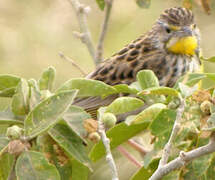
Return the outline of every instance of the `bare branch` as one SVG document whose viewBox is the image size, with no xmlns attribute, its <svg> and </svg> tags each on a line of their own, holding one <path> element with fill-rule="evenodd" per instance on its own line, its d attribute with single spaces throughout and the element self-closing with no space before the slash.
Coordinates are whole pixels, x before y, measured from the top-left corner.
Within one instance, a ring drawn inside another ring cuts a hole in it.
<svg viewBox="0 0 215 180">
<path fill-rule="evenodd" d="M 126 149 L 121 146 L 118 146 L 117 148 L 120 153 L 122 154 L 135 165 L 139 168 L 143 167 L 142 166 L 142 164 L 135 159 L 136 158 L 132 156 L 129 152 L 125 150 Z"/>
<path fill-rule="evenodd" d="M 92 39 L 91 38 L 91 34 L 88 28 L 87 24 L 87 20 L 86 16 L 90 9 L 90 7 L 87 7 L 82 4 L 77 0 L 68 0 L 68 1 L 74 9 L 76 13 L 80 28 L 80 34 L 79 38 L 81 38 L 82 42 L 85 43 L 91 56 L 93 59 L 95 64 L 96 64 L 95 51 L 95 50 Z"/>
<path fill-rule="evenodd" d="M 180 129 L 180 122 L 184 111 L 185 105 L 185 100 L 181 98 L 179 99 L 181 99 L 181 103 L 177 110 L 177 113 L 175 122 L 169 139 L 166 145 L 165 145 L 161 159 L 159 163 L 159 165 L 158 169 L 162 166 L 166 164 L 168 160 L 170 152 L 171 152 L 171 148 L 173 141 L 175 138 L 177 134 Z"/>
<path fill-rule="evenodd" d="M 97 47 L 96 53 L 95 57 L 96 55 L 96 63 L 99 64 L 103 58 L 103 49 L 105 36 L 108 28 L 109 17 L 110 17 L 112 6 L 113 0 L 105 0 L 106 4 L 105 11 L 105 15 L 101 30 Z"/>
<path fill-rule="evenodd" d="M 84 77 L 88 74 L 77 64 L 70 58 L 64 55 L 63 53 L 59 52 L 59 56 L 63 59 L 72 63 L 72 65 L 78 69 L 82 74 Z"/>
<path fill-rule="evenodd" d="M 157 169 L 153 175 L 151 176 L 149 180 L 159 180 L 166 175 L 171 172 L 182 167 L 183 166 L 187 163 L 191 161 L 204 155 L 206 155 L 215 152 L 215 132 L 213 132 L 211 136 L 210 142 L 206 145 L 193 150 L 188 152 L 180 152 L 180 153 L 179 157 L 178 157 L 167 164 L 164 165 Z"/>
<path fill-rule="evenodd" d="M 131 147 L 132 145 L 132 149 L 133 148 L 139 152 L 144 156 L 148 151 L 144 149 L 144 147 L 133 140 L 131 139 L 130 138 L 127 142 Z"/>
<path fill-rule="evenodd" d="M 110 146 L 110 141 L 107 137 L 105 131 L 104 125 L 101 121 L 101 117 L 99 118 L 98 119 L 98 131 L 101 137 L 101 139 L 105 147 L 106 153 L 106 160 L 108 163 L 111 170 L 112 176 L 112 180 L 119 180 L 118 175 L 118 174 L 115 162 L 114 161 L 113 157 L 111 153 Z"/>
</svg>

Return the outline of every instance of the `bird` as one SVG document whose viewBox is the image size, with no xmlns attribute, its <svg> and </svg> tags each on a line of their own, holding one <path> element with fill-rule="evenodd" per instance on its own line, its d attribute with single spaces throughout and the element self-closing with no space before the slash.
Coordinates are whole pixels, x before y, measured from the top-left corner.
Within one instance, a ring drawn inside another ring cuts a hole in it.
<svg viewBox="0 0 215 180">
<path fill-rule="evenodd" d="M 112 86 L 119 84 L 130 84 L 136 81 L 136 74 L 141 70 L 149 69 L 153 71 L 157 77 L 161 86 L 173 87 L 178 78 L 182 76 L 191 69 L 192 62 L 196 62 L 193 64 L 200 64 L 199 58 L 200 46 L 200 32 L 195 22 L 194 15 L 191 10 L 181 7 L 172 7 L 163 11 L 150 30 L 132 42 L 128 44 L 118 52 L 114 54 L 96 67 L 95 71 L 91 72 L 86 78 L 101 81 Z M 91 111 L 96 109 L 101 106 L 106 106 L 119 96 L 115 95 L 112 95 L 104 99 L 97 97 L 93 97 L 78 99 L 75 104 L 81 106 L 86 110 Z"/>
</svg>

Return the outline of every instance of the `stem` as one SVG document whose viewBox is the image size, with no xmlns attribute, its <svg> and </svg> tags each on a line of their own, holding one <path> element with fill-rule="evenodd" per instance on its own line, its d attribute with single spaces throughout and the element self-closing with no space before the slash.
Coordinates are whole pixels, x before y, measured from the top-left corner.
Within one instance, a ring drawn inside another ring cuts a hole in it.
<svg viewBox="0 0 215 180">
<path fill-rule="evenodd" d="M 133 156 L 121 146 L 118 146 L 117 148 L 120 153 L 121 153 L 129 160 L 139 168 L 143 167 L 142 166 L 142 164 L 136 160 L 134 156 Z"/>
<path fill-rule="evenodd" d="M 101 139 L 104 145 L 106 152 L 106 160 L 108 163 L 111 170 L 112 176 L 112 180 L 119 180 L 118 175 L 118 174 L 115 162 L 114 161 L 113 157 L 111 153 L 110 146 L 110 141 L 107 137 L 106 135 L 104 126 L 102 122 L 101 121 L 101 117 L 99 117 L 98 120 L 98 131 L 101 137 Z"/>
<path fill-rule="evenodd" d="M 87 16 L 87 12 L 89 8 L 90 7 L 86 7 L 77 0 L 68 0 L 68 1 L 74 9 L 76 13 L 80 28 L 80 32 L 81 32 L 80 36 L 79 36 L 83 43 L 86 44 L 87 47 L 90 54 L 93 59 L 95 64 L 96 64 L 95 51 L 95 49 L 91 38 L 91 34 L 88 28 L 86 14 Z"/>
<path fill-rule="evenodd" d="M 185 100 L 181 98 L 179 99 L 181 99 L 181 103 L 177 110 L 177 113 L 175 122 L 169 139 L 166 145 L 165 145 L 161 159 L 159 163 L 159 165 L 158 169 L 167 163 L 171 150 L 172 144 L 177 134 L 180 129 L 180 123 L 185 107 Z"/>
<path fill-rule="evenodd" d="M 62 53 L 60 51 L 59 55 L 61 58 L 72 63 L 72 65 L 78 69 L 82 74 L 84 77 L 88 74 L 86 73 L 85 72 L 79 65 L 74 62 L 76 61 L 74 61 L 70 58 L 66 56 Z"/>
<path fill-rule="evenodd" d="M 109 19 L 110 17 L 112 6 L 113 0 L 105 0 L 106 4 L 105 12 L 105 16 L 103 22 L 100 35 L 99 38 L 99 39 L 96 52 L 96 63 L 99 64 L 103 58 L 103 49 L 105 36 L 107 32 Z"/>
</svg>

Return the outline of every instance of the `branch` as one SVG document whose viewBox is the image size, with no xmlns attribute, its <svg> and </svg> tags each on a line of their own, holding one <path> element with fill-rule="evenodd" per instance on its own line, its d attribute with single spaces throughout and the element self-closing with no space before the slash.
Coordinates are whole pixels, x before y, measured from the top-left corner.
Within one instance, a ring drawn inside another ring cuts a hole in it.
<svg viewBox="0 0 215 180">
<path fill-rule="evenodd" d="M 131 139 L 130 138 L 127 142 L 131 147 L 132 145 L 132 149 L 133 148 L 139 152 L 144 156 L 145 156 L 148 151 L 144 149 L 144 147 L 133 140 Z"/>
<path fill-rule="evenodd" d="M 59 56 L 63 59 L 72 63 L 72 65 L 78 69 L 82 74 L 84 77 L 88 74 L 86 73 L 85 72 L 78 64 L 77 64 L 70 58 L 64 55 L 63 53 L 59 52 Z"/>
<path fill-rule="evenodd" d="M 166 145 L 165 145 L 161 159 L 159 163 L 158 169 L 167 163 L 171 150 L 172 145 L 173 141 L 175 138 L 177 134 L 180 129 L 180 123 L 185 107 L 185 100 L 180 97 L 181 103 L 177 110 L 177 113 L 175 122 L 169 139 Z"/>
<path fill-rule="evenodd" d="M 139 168 L 143 167 L 142 166 L 142 164 L 136 160 L 134 156 L 132 156 L 129 152 L 125 150 L 126 149 L 121 146 L 119 146 L 118 145 L 117 150 L 122 154 L 135 165 Z"/>
<path fill-rule="evenodd" d="M 102 55 L 103 57 L 103 49 L 104 41 L 108 26 L 109 19 L 111 12 L 113 0 L 105 0 L 106 3 L 105 14 L 104 20 L 102 25 L 101 32 L 100 34 L 98 43 L 96 53 L 96 63 L 99 64 L 103 58 Z"/>
<path fill-rule="evenodd" d="M 211 135 L 210 142 L 206 145 L 193 150 L 188 152 L 180 152 L 179 157 L 178 157 L 167 164 L 163 166 L 162 166 L 156 170 L 154 174 L 153 174 L 149 180 L 159 180 L 166 175 L 174 170 L 178 169 L 185 165 L 187 163 L 191 161 L 204 155 L 206 155 L 215 152 L 215 133 L 214 131 Z"/>
<path fill-rule="evenodd" d="M 91 34 L 89 30 L 87 25 L 87 21 L 86 16 L 90 9 L 89 7 L 86 7 L 77 0 L 68 0 L 68 1 L 74 9 L 76 13 L 80 28 L 80 32 L 82 33 L 78 33 L 78 37 L 81 39 L 83 43 L 85 43 L 87 47 L 89 52 L 95 63 L 96 65 L 95 50 L 91 37 Z"/>
<path fill-rule="evenodd" d="M 101 139 L 105 147 L 106 153 L 106 160 L 108 163 L 111 170 L 112 176 L 112 180 L 119 180 L 118 175 L 118 174 L 115 162 L 114 161 L 113 157 L 111 153 L 110 146 L 110 141 L 107 137 L 106 135 L 104 126 L 102 122 L 101 123 L 101 118 L 102 117 L 98 118 L 98 131 L 101 137 Z"/>
</svg>

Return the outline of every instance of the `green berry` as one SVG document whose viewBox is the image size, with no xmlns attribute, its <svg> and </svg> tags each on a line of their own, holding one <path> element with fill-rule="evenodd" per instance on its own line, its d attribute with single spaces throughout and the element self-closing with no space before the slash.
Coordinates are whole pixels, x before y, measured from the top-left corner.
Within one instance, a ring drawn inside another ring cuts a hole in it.
<svg viewBox="0 0 215 180">
<path fill-rule="evenodd" d="M 6 136 L 13 140 L 17 139 L 21 138 L 20 137 L 23 133 L 23 129 L 15 125 L 14 126 L 7 128 Z"/>
<path fill-rule="evenodd" d="M 106 128 L 111 128 L 112 127 L 116 124 L 117 120 L 114 114 L 110 113 L 105 113 L 102 115 L 102 119 L 101 119 L 104 124 Z"/>
</svg>

